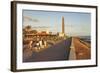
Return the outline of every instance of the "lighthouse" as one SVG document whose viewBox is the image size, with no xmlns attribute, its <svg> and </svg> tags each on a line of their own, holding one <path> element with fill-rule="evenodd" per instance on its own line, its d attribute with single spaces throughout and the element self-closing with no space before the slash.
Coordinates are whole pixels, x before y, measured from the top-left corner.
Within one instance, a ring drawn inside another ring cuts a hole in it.
<svg viewBox="0 0 100 73">
<path fill-rule="evenodd" d="M 65 32 L 64 25 L 64 17 L 62 17 L 62 34 L 66 33 Z"/>
<path fill-rule="evenodd" d="M 60 34 L 59 32 L 59 36 L 61 37 L 64 37 L 65 35 L 65 28 L 64 17 L 62 15 L 62 18 L 61 29 L 62 30 Z"/>
</svg>

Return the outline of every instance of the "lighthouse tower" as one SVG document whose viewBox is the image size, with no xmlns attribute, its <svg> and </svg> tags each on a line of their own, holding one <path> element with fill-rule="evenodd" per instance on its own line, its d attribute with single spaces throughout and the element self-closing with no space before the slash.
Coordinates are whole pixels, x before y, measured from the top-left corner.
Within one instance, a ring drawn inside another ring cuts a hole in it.
<svg viewBox="0 0 100 73">
<path fill-rule="evenodd" d="M 64 25 L 64 17 L 62 17 L 62 34 L 66 33 L 65 32 Z"/>
<path fill-rule="evenodd" d="M 59 32 L 59 36 L 61 37 L 64 37 L 65 35 L 65 26 L 64 21 L 64 17 L 62 15 L 62 25 L 61 23 L 62 27 L 61 26 L 62 30 L 60 34 Z"/>
</svg>

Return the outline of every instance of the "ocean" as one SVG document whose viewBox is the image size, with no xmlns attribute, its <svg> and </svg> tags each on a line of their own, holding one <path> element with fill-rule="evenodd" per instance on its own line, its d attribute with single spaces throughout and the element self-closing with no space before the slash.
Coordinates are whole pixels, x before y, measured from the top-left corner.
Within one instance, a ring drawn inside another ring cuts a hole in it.
<svg viewBox="0 0 100 73">
<path fill-rule="evenodd" d="M 79 36 L 80 39 L 86 42 L 91 43 L 91 36 Z"/>
</svg>

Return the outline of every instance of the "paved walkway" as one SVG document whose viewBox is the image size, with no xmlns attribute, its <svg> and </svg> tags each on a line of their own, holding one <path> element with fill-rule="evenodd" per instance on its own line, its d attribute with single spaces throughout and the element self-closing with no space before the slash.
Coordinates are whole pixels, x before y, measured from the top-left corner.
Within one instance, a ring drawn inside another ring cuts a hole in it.
<svg viewBox="0 0 100 73">
<path fill-rule="evenodd" d="M 75 60 L 90 59 L 91 57 L 91 49 L 90 45 L 86 42 L 83 41 L 78 38 L 74 37 L 68 39 L 61 41 L 61 42 L 54 45 L 48 48 L 43 51 L 39 52 L 33 52 L 29 50 L 27 51 L 29 52 L 25 51 L 27 52 L 23 54 L 23 62 L 32 62 L 47 61 L 53 61 L 68 60 Z M 28 53 L 28 55 L 25 54 Z"/>
<path fill-rule="evenodd" d="M 33 52 L 32 56 L 31 56 L 27 58 L 26 59 L 24 55 L 24 62 L 33 62 L 46 61 L 54 61 L 67 60 L 69 59 L 70 48 L 71 44 L 72 38 L 68 38 L 70 39 L 64 40 L 61 42 L 56 44 L 51 47 L 48 48 L 43 51 L 39 52 Z"/>
</svg>

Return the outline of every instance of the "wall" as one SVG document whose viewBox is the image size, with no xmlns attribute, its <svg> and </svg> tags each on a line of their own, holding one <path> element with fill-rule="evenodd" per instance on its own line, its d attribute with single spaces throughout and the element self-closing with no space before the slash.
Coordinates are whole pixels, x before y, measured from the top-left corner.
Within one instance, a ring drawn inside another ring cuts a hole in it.
<svg viewBox="0 0 100 73">
<path fill-rule="evenodd" d="M 12 0 L 0 0 L 0 73 L 14 73 L 10 71 L 10 33 L 11 35 L 10 31 L 11 27 L 10 29 L 10 7 L 11 9 L 10 5 L 10 1 Z M 98 67 L 86 68 L 69 69 L 54 70 L 39 71 L 35 71 L 34 73 L 42 73 L 40 72 L 45 73 L 54 73 L 52 72 L 57 73 L 67 73 L 65 72 L 70 73 L 87 73 L 85 72 L 92 73 L 99 73 L 100 71 L 100 64 Z M 99 1 L 95 0 L 31 0 L 29 1 L 34 1 L 47 2 L 62 3 L 73 4 L 77 4 L 92 5 L 99 5 L 100 8 Z M 98 42 L 99 44 L 100 42 L 100 38 L 98 38 Z M 25 72 L 28 73 L 33 73 L 32 71 L 30 72 Z M 99 26 L 100 26 L 99 24 L 98 27 L 99 31 L 100 30 Z M 99 58 L 99 65 L 100 63 L 100 57 Z M 100 49 L 97 50 L 100 52 Z M 98 37 L 100 36 L 100 33 L 99 35 Z M 98 16 L 100 16 L 99 14 Z M 100 23 L 99 21 L 98 25 L 99 23 Z M 100 55 L 100 53 L 98 54 Z M 99 11 L 100 13 L 100 10 Z"/>
</svg>

